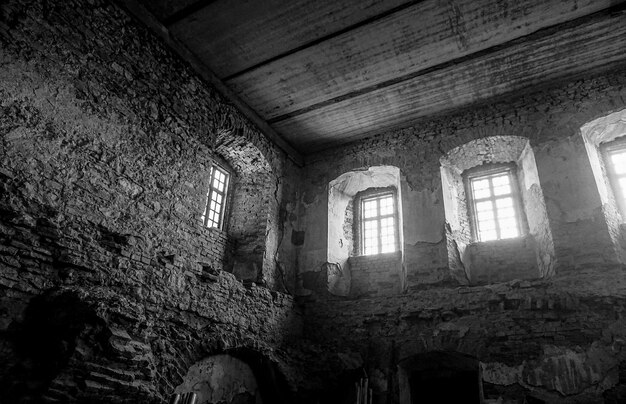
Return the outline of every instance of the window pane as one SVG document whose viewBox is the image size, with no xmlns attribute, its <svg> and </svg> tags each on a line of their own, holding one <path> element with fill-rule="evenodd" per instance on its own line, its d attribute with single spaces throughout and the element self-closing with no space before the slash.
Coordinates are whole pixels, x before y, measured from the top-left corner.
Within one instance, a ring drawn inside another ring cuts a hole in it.
<svg viewBox="0 0 626 404">
<path fill-rule="evenodd" d="M 503 175 L 499 175 L 492 178 L 492 183 L 494 187 L 507 186 L 509 186 L 510 182 L 508 173 Z"/>
<path fill-rule="evenodd" d="M 616 197 L 619 197 L 624 198 L 624 197 L 626 194 L 626 177 L 622 177 L 624 178 L 619 178 L 618 181 L 621 194 L 622 195 L 616 195 Z"/>
<path fill-rule="evenodd" d="M 513 216 L 512 218 L 508 218 L 502 219 L 498 221 L 501 229 L 502 231 L 506 229 L 517 229 L 517 221 Z"/>
<path fill-rule="evenodd" d="M 615 173 L 619 175 L 620 174 L 626 174 L 626 151 L 621 151 L 619 152 L 615 152 L 611 154 L 611 160 Z"/>
<path fill-rule="evenodd" d="M 481 231 L 480 235 L 480 239 L 481 241 L 485 241 L 496 240 L 497 238 L 497 234 L 494 229 L 489 231 Z"/>
<path fill-rule="evenodd" d="M 501 198 L 496 200 L 496 207 L 499 209 L 510 207 L 513 207 L 513 198 L 509 197 L 505 198 Z"/>
<path fill-rule="evenodd" d="M 496 224 L 495 220 L 486 220 L 484 221 L 479 221 L 479 227 L 480 231 L 493 230 L 495 230 L 496 226 Z"/>
<path fill-rule="evenodd" d="M 491 200 L 487 200 L 489 201 L 477 202 L 476 205 L 476 210 L 477 212 L 488 211 L 493 211 L 493 204 Z"/>
<path fill-rule="evenodd" d="M 380 199 L 380 215 L 388 215 L 393 214 L 393 200 L 391 196 Z"/>
<path fill-rule="evenodd" d="M 487 189 L 475 190 L 473 195 L 475 199 L 482 199 L 487 198 L 491 196 L 491 191 L 489 188 L 485 188 Z"/>
<path fill-rule="evenodd" d="M 479 222 L 487 220 L 494 220 L 494 215 L 492 211 L 490 211 L 492 210 L 479 212 L 478 211 L 477 216 Z"/>
<path fill-rule="evenodd" d="M 489 189 L 489 180 L 487 179 L 475 179 L 477 180 L 472 180 L 472 182 L 473 190 L 476 191 L 484 189 Z"/>
<path fill-rule="evenodd" d="M 499 186 L 494 188 L 494 195 L 498 196 L 501 195 L 506 195 L 511 193 L 511 189 L 510 185 L 502 185 L 504 186 Z"/>
<path fill-rule="evenodd" d="M 377 216 L 377 200 L 364 200 L 362 205 L 363 207 L 363 217 L 366 218 L 372 218 L 376 216 Z"/>
</svg>

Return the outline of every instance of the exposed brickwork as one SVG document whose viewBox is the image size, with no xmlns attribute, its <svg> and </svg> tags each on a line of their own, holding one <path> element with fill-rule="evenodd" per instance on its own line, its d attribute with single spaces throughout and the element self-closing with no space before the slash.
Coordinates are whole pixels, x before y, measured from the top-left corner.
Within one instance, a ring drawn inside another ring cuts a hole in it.
<svg viewBox="0 0 626 404">
<path fill-rule="evenodd" d="M 473 243 L 468 246 L 468 254 L 471 267 L 470 271 L 472 283 L 493 283 L 506 281 L 514 279 L 535 279 L 540 277 L 539 269 L 536 262 L 534 239 L 530 237 L 500 240 L 477 243 Z"/>
<path fill-rule="evenodd" d="M 344 222 L 343 226 L 344 232 L 344 243 L 347 243 L 347 247 L 350 252 L 350 256 L 358 255 L 359 243 L 358 244 L 359 236 L 358 222 L 359 221 L 355 222 L 354 217 L 355 212 L 354 205 L 354 197 L 348 203 L 345 212 Z"/>
<path fill-rule="evenodd" d="M 402 254 L 399 252 L 369 256 L 356 256 L 349 259 L 352 281 L 350 295 L 359 297 L 368 296 L 393 295 L 401 293 L 403 289 Z"/>
<path fill-rule="evenodd" d="M 626 335 L 622 314 L 626 307 L 626 286 L 621 272 L 606 272 L 600 275 L 552 281 L 518 281 L 484 287 L 433 288 L 402 295 L 374 297 L 347 301 L 319 298 L 308 302 L 306 334 L 340 351 L 355 346 L 369 365 L 368 374 L 384 373 L 384 381 L 378 393 L 383 397 L 398 387 L 396 369 L 387 365 L 420 353 L 442 350 L 460 352 L 474 356 L 482 362 L 484 381 L 511 387 L 518 383 L 550 403 L 571 402 L 573 396 L 579 395 L 581 402 L 597 402 L 600 392 L 585 391 L 600 379 L 607 385 L 619 382 L 611 369 L 626 355 L 626 346 L 621 342 L 617 348 L 611 344 Z M 556 388 L 568 397 L 552 393 L 555 374 L 562 379 L 562 385 Z M 579 352 L 567 360 L 567 348 Z M 602 284 L 603 296 L 597 294 L 597 284 Z"/>
<path fill-rule="evenodd" d="M 480 359 L 487 397 L 495 400 L 499 395 L 517 400 L 534 399 L 552 403 L 585 402 L 602 402 L 603 397 L 623 397 L 623 387 L 615 370 L 626 354 L 624 343 L 613 344 L 625 335 L 623 316 L 625 301 L 623 269 L 613 269 L 618 259 L 580 136 L 580 127 L 588 121 L 623 107 L 626 103 L 626 75 L 621 71 L 561 85 L 541 92 L 514 97 L 477 108 L 422 120 L 415 125 L 311 156 L 305 170 L 304 194 L 309 202 L 324 192 L 324 184 L 341 174 L 358 167 L 393 165 L 400 168 L 404 187 L 413 192 L 429 192 L 439 196 L 430 204 L 404 205 L 404 210 L 418 209 L 426 215 L 441 217 L 443 195 L 439 159 L 454 148 L 488 136 L 519 136 L 529 140 L 536 166 L 535 179 L 520 175 L 520 184 L 527 185 L 522 197 L 528 206 L 527 217 L 538 224 L 534 229 L 534 240 L 516 241 L 507 246 L 479 245 L 477 257 L 486 259 L 479 267 L 491 266 L 506 276 L 507 270 L 522 271 L 516 277 L 524 277 L 533 270 L 527 263 L 543 264 L 546 280 L 514 281 L 474 287 L 458 286 L 464 282 L 459 273 L 465 270 L 458 253 L 457 240 L 463 240 L 463 232 L 455 232 L 441 220 L 441 230 L 433 230 L 431 239 L 404 245 L 404 259 L 409 287 L 404 294 L 348 300 L 341 300 L 324 295 L 306 298 L 305 334 L 340 352 L 357 346 L 371 374 L 376 374 L 377 398 L 395 403 L 400 396 L 396 363 L 414 354 L 439 350 L 450 350 L 468 354 Z M 405 239 L 420 240 L 405 227 Z M 481 164 L 484 156 L 467 156 L 465 162 L 478 159 Z M 443 235 L 437 243 L 436 231 Z M 465 198 L 458 197 L 460 208 Z"/>
<path fill-rule="evenodd" d="M 285 169 L 297 172 L 277 149 L 233 107 L 115 5 L 98 1 L 11 1 L 0 6 L 0 55 L 0 278 L 0 401 L 29 402 L 57 400 L 64 402 L 163 402 L 193 363 L 210 354 L 240 348 L 251 349 L 274 363 L 281 362 L 275 350 L 300 331 L 299 316 L 290 296 L 251 284 L 245 288 L 229 271 L 235 258 L 246 255 L 243 261 L 259 263 L 257 279 L 273 289 L 294 288 L 285 282 L 294 279 L 290 258 L 278 269 L 282 200 L 281 178 Z M 200 219 L 205 204 L 211 164 L 225 162 L 233 169 L 232 219 L 224 231 L 204 228 Z M 44 322 L 39 316 L 43 315 L 59 321 Z"/>
</svg>

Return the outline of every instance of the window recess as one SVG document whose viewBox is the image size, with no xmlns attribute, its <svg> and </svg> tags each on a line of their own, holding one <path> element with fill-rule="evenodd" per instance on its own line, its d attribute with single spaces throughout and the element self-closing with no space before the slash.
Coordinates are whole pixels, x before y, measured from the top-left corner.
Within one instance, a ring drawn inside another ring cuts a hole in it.
<svg viewBox="0 0 626 404">
<path fill-rule="evenodd" d="M 606 144 L 603 148 L 605 165 L 607 166 L 607 174 L 618 206 L 624 217 L 626 210 L 626 139 L 621 138 L 613 142 Z"/>
</svg>

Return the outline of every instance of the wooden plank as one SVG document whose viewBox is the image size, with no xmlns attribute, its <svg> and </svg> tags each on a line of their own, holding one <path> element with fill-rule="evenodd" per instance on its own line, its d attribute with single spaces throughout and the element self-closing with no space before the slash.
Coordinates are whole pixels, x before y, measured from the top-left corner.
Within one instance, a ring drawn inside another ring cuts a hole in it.
<svg viewBox="0 0 626 404">
<path fill-rule="evenodd" d="M 235 0 L 218 1 L 175 23 L 169 27 L 173 34 L 184 43 L 197 55 L 221 78 L 231 75 L 271 58 L 357 23 L 406 3 L 409 0 L 271 0 L 257 1 Z"/>
<path fill-rule="evenodd" d="M 513 2 L 495 2 L 491 0 L 460 0 L 445 2 L 438 0 L 427 0 L 354 30 L 226 81 L 224 81 L 263 117 L 268 120 L 352 93 L 456 59 L 524 36 L 543 28 L 568 21 L 607 8 L 616 2 L 609 0 L 576 0 L 558 1 L 532 0 Z"/>
<path fill-rule="evenodd" d="M 275 123 L 273 127 L 301 150 L 313 151 L 350 140 L 362 138 L 397 127 L 401 127 L 422 116 L 440 112 L 497 96 L 541 85 L 601 68 L 626 65 L 626 15 L 622 13 L 611 16 L 596 16 L 584 23 L 562 27 L 536 39 L 524 41 L 491 53 L 418 76 L 410 80 L 386 87 Z"/>
<path fill-rule="evenodd" d="M 172 16 L 196 4 L 200 4 L 208 0 L 140 0 L 143 6 L 160 21 L 162 22 Z"/>
<path fill-rule="evenodd" d="M 135 0 L 114 0 L 138 20 L 145 25 L 162 40 L 177 54 L 184 60 L 188 62 L 193 69 L 198 74 L 218 91 L 258 128 L 268 139 L 282 149 L 291 160 L 299 166 L 303 166 L 303 159 L 299 152 L 298 152 L 268 125 L 266 121 L 261 118 L 234 93 L 219 80 L 212 71 L 205 66 L 200 60 L 181 43 L 170 35 L 169 31 L 145 8 Z"/>
</svg>

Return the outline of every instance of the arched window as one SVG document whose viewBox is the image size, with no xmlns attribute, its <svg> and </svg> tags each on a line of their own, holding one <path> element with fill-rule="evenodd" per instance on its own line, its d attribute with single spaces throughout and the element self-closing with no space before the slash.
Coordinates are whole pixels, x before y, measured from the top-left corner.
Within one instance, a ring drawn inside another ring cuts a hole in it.
<svg viewBox="0 0 626 404">
<path fill-rule="evenodd" d="M 404 287 L 404 276 L 402 262 L 402 207 L 400 191 L 400 169 L 392 166 L 376 166 L 351 171 L 341 175 L 329 183 L 328 200 L 328 233 L 327 262 L 341 269 L 329 275 L 329 291 L 340 295 L 383 294 L 399 293 Z"/>
<path fill-rule="evenodd" d="M 581 127 L 581 132 L 597 188 L 605 221 L 608 228 L 608 233 L 614 248 L 623 263 L 626 259 L 626 252 L 621 241 L 624 223 L 626 222 L 626 110 L 622 110 L 589 122 Z"/>
<path fill-rule="evenodd" d="M 553 269 L 554 245 L 533 151 L 527 138 L 515 136 L 496 136 L 474 140 L 451 150 L 440 159 L 446 221 L 449 229 L 447 248 L 457 250 L 449 252 L 450 267 L 463 268 L 471 283 L 486 283 L 504 281 L 519 278 L 536 278 L 551 274 Z"/>
</svg>

